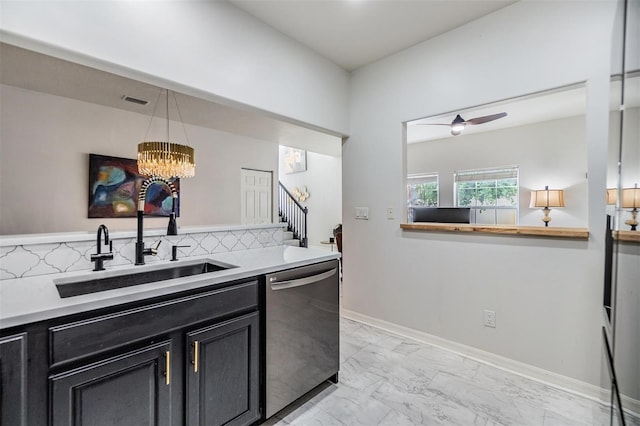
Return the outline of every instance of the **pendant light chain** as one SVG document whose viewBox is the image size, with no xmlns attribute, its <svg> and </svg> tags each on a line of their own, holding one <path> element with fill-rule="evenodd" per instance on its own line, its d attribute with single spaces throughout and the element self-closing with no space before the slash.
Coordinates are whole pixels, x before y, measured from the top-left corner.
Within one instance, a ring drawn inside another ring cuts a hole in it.
<svg viewBox="0 0 640 426">
<path fill-rule="evenodd" d="M 168 89 L 165 89 L 166 93 L 166 136 L 165 149 L 163 153 L 165 161 L 169 162 L 170 160 L 169 155 L 170 157 L 170 137 L 169 128 L 170 124 L 169 111 L 169 94 Z"/>
<path fill-rule="evenodd" d="M 185 138 L 188 146 L 189 143 L 188 134 L 187 135 L 186 129 L 182 115 L 177 100 L 175 91 L 171 94 L 173 94 L 174 100 L 181 124 L 182 124 L 183 131 L 185 135 Z"/>
<path fill-rule="evenodd" d="M 148 125 L 144 136 L 144 140 L 147 140 L 150 129 L 153 122 L 153 118 L 155 117 L 159 103 L 162 92 L 162 88 L 158 93 L 154 107 L 154 110 L 152 114 L 151 120 L 150 120 Z"/>
</svg>

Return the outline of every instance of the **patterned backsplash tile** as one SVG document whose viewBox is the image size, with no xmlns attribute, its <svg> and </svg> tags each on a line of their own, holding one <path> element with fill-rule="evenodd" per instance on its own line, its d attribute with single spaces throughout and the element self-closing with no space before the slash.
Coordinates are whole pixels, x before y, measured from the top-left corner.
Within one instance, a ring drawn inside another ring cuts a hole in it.
<svg viewBox="0 0 640 426">
<path fill-rule="evenodd" d="M 5 280 L 33 276 L 92 269 L 91 254 L 96 252 L 96 240 L 39 244 L 37 243 L 9 245 L 0 248 L 0 279 Z M 160 241 L 157 255 L 145 257 L 145 262 L 150 263 L 171 259 L 171 245 L 189 246 L 178 249 L 178 258 L 182 258 L 251 249 L 283 245 L 283 227 L 272 227 L 258 228 L 252 227 L 248 229 L 238 229 L 207 232 L 188 232 L 175 236 L 145 237 L 146 247 L 154 246 Z M 135 261 L 135 238 L 116 238 L 112 238 L 114 259 L 105 263 L 107 266 L 133 265 Z"/>
</svg>

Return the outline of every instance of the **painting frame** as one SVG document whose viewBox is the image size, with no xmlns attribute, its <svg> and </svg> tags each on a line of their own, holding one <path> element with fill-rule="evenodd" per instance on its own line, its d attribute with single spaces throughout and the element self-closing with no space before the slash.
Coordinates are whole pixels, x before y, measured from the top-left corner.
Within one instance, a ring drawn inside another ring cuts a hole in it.
<svg viewBox="0 0 640 426">
<path fill-rule="evenodd" d="M 87 218 L 132 218 L 137 216 L 138 195 L 142 184 L 147 177 L 138 173 L 137 166 L 137 161 L 133 159 L 95 154 L 89 154 L 88 201 Z M 171 212 L 173 199 L 169 189 L 164 184 L 154 183 L 148 187 L 144 214 L 150 216 L 168 217 Z M 180 216 L 180 179 L 170 179 L 178 193 L 176 200 L 176 217 Z"/>
<path fill-rule="evenodd" d="M 284 147 L 283 154 L 285 173 L 287 174 L 303 172 L 307 170 L 307 155 L 306 150 L 289 147 Z"/>
</svg>

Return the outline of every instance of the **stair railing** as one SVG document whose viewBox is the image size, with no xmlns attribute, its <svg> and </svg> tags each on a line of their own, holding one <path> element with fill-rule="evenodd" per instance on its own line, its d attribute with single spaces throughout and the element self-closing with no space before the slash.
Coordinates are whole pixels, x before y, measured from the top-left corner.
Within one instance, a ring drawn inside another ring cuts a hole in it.
<svg viewBox="0 0 640 426">
<path fill-rule="evenodd" d="M 303 206 L 298 202 L 281 182 L 279 182 L 278 200 L 279 214 L 283 221 L 288 224 L 288 230 L 293 232 L 294 238 L 299 239 L 300 243 L 299 242 L 300 247 L 308 247 L 307 230 L 307 220 L 308 208 Z"/>
</svg>

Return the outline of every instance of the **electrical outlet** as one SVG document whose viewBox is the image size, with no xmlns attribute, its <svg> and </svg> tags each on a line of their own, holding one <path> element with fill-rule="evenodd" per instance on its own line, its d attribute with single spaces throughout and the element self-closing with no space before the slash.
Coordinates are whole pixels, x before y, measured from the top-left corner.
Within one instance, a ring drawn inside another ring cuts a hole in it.
<svg viewBox="0 0 640 426">
<path fill-rule="evenodd" d="M 386 218 L 390 220 L 394 219 L 395 217 L 394 213 L 394 209 L 389 207 L 386 211 Z"/>
<path fill-rule="evenodd" d="M 496 328 L 496 315 L 495 311 L 489 310 L 484 310 L 483 313 L 483 322 L 484 326 L 494 328 Z"/>
</svg>

